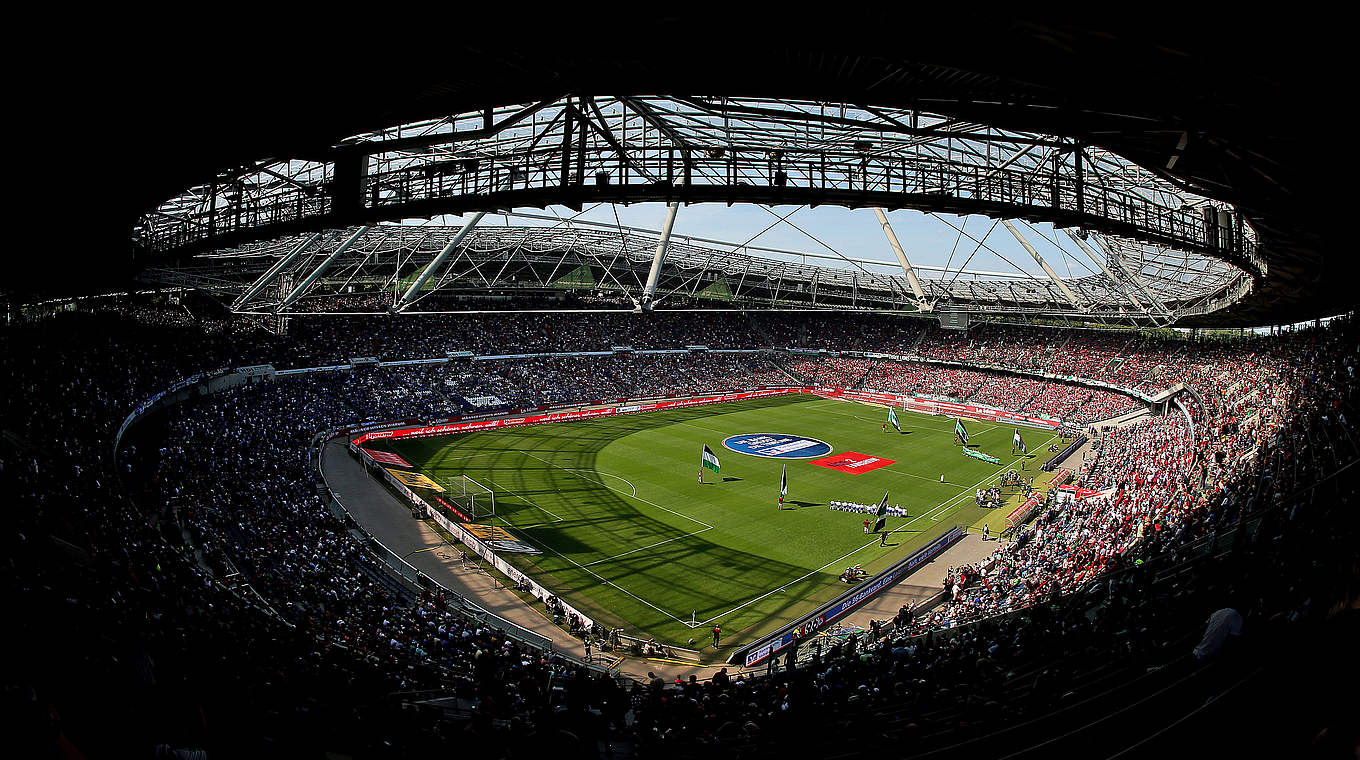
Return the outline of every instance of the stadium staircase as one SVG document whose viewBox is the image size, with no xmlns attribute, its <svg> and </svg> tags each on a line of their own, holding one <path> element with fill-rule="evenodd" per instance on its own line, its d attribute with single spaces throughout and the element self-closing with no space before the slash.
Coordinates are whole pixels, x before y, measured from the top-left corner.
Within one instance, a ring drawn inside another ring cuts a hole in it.
<svg viewBox="0 0 1360 760">
<path fill-rule="evenodd" d="M 789 377 L 797 384 L 802 385 L 806 385 L 810 384 L 808 379 L 786 366 L 780 357 L 776 355 L 770 359 L 771 363 L 779 370 Z"/>
<path fill-rule="evenodd" d="M 924 329 L 919 330 L 914 340 L 908 349 L 903 353 L 908 356 L 913 356 L 917 355 L 917 350 L 919 346 L 925 339 L 930 330 L 929 325 Z"/>
<path fill-rule="evenodd" d="M 1129 339 L 1101 369 L 1101 376 L 1107 376 L 1116 373 L 1121 366 L 1126 362 L 1131 350 L 1139 340 L 1136 335 Z"/>
<path fill-rule="evenodd" d="M 753 332 L 759 335 L 764 345 L 771 347 L 776 347 L 773 338 L 748 311 L 741 311 L 743 317 Z"/>
<path fill-rule="evenodd" d="M 880 361 L 871 361 L 871 362 L 864 372 L 851 386 L 852 389 L 859 390 L 863 388 L 865 383 L 873 372 L 882 362 Z"/>
</svg>

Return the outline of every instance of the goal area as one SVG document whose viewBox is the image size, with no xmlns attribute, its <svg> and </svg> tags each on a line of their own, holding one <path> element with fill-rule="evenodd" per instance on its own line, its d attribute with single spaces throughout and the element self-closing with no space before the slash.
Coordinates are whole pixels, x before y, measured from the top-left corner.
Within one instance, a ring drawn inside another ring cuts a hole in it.
<svg viewBox="0 0 1360 760">
<path fill-rule="evenodd" d="M 460 474 L 443 480 L 441 484 L 446 490 L 441 496 L 444 500 L 457 507 L 477 521 L 495 516 L 495 491 L 466 475 Z"/>
</svg>

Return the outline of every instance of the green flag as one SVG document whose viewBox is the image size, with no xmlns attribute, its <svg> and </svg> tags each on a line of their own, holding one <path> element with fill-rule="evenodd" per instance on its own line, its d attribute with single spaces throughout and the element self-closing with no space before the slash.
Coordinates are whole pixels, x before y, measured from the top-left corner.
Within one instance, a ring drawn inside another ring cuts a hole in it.
<svg viewBox="0 0 1360 760">
<path fill-rule="evenodd" d="M 701 456 L 701 466 L 711 470 L 716 473 L 720 473 L 720 464 L 718 459 L 714 453 L 705 445 L 703 445 Z"/>
<path fill-rule="evenodd" d="M 885 525 L 888 506 L 888 502 L 889 494 L 886 492 L 876 511 L 876 519 L 872 532 L 876 533 L 883 530 Z"/>
<path fill-rule="evenodd" d="M 960 419 L 956 419 L 956 423 L 955 434 L 962 444 L 966 445 L 968 442 L 968 434 Z"/>
<path fill-rule="evenodd" d="M 888 416 L 887 420 L 899 433 L 901 430 L 900 425 L 893 406 L 889 406 L 888 411 Z"/>
</svg>

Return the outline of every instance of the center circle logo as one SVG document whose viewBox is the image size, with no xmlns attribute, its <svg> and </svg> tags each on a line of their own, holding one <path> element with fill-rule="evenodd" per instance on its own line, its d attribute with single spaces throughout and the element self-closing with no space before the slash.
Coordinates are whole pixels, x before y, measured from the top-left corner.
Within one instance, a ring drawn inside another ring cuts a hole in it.
<svg viewBox="0 0 1360 760">
<path fill-rule="evenodd" d="M 767 458 L 802 459 L 820 457 L 830 453 L 834 449 L 831 445 L 821 440 L 795 435 L 776 433 L 750 433 L 731 436 L 723 440 L 722 445 L 729 450 L 739 453 Z"/>
</svg>

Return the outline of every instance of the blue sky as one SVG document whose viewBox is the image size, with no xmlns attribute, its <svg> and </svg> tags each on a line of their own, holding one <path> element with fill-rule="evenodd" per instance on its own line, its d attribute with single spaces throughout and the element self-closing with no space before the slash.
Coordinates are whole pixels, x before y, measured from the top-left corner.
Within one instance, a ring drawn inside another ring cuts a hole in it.
<svg viewBox="0 0 1360 760">
<path fill-rule="evenodd" d="M 787 223 L 780 223 L 762 233 L 779 216 L 796 211 L 787 219 L 845 256 L 893 261 L 893 254 L 871 209 L 852 210 L 830 206 L 813 208 L 786 206 L 767 208 L 754 205 L 696 204 L 679 208 L 674 235 L 691 235 L 742 244 L 754 237 L 753 244 L 796 251 L 829 253 L 828 248 Z M 981 240 L 993 225 L 992 219 L 980 216 L 928 215 L 918 211 L 900 210 L 887 215 L 912 264 L 944 266 L 953 252 L 951 267 L 958 267 L 974 250 L 978 243 L 961 237 L 949 222 Z M 1030 227 L 1015 223 L 1061 277 L 1086 277 L 1095 266 L 1059 231 L 1044 223 Z M 986 246 L 974 255 L 967 268 L 1012 273 L 1019 269 L 1043 277 L 1042 271 L 1006 229 L 998 224 L 985 239 Z M 629 206 L 603 204 L 582 214 L 578 218 L 614 225 L 616 213 L 621 224 L 659 231 L 667 211 L 663 204 L 649 203 Z M 571 217 L 577 213 L 562 206 L 545 211 L 525 210 L 530 213 Z M 1073 259 L 1068 262 L 1044 236 L 1061 244 Z M 449 216 L 436 218 L 433 223 L 460 224 L 461 217 Z M 487 216 L 482 225 L 506 224 L 505 217 Z M 509 224 L 546 224 L 511 217 Z M 850 267 L 841 261 L 822 261 L 824 265 Z M 927 277 L 938 277 L 938 273 L 921 273 Z"/>
</svg>

